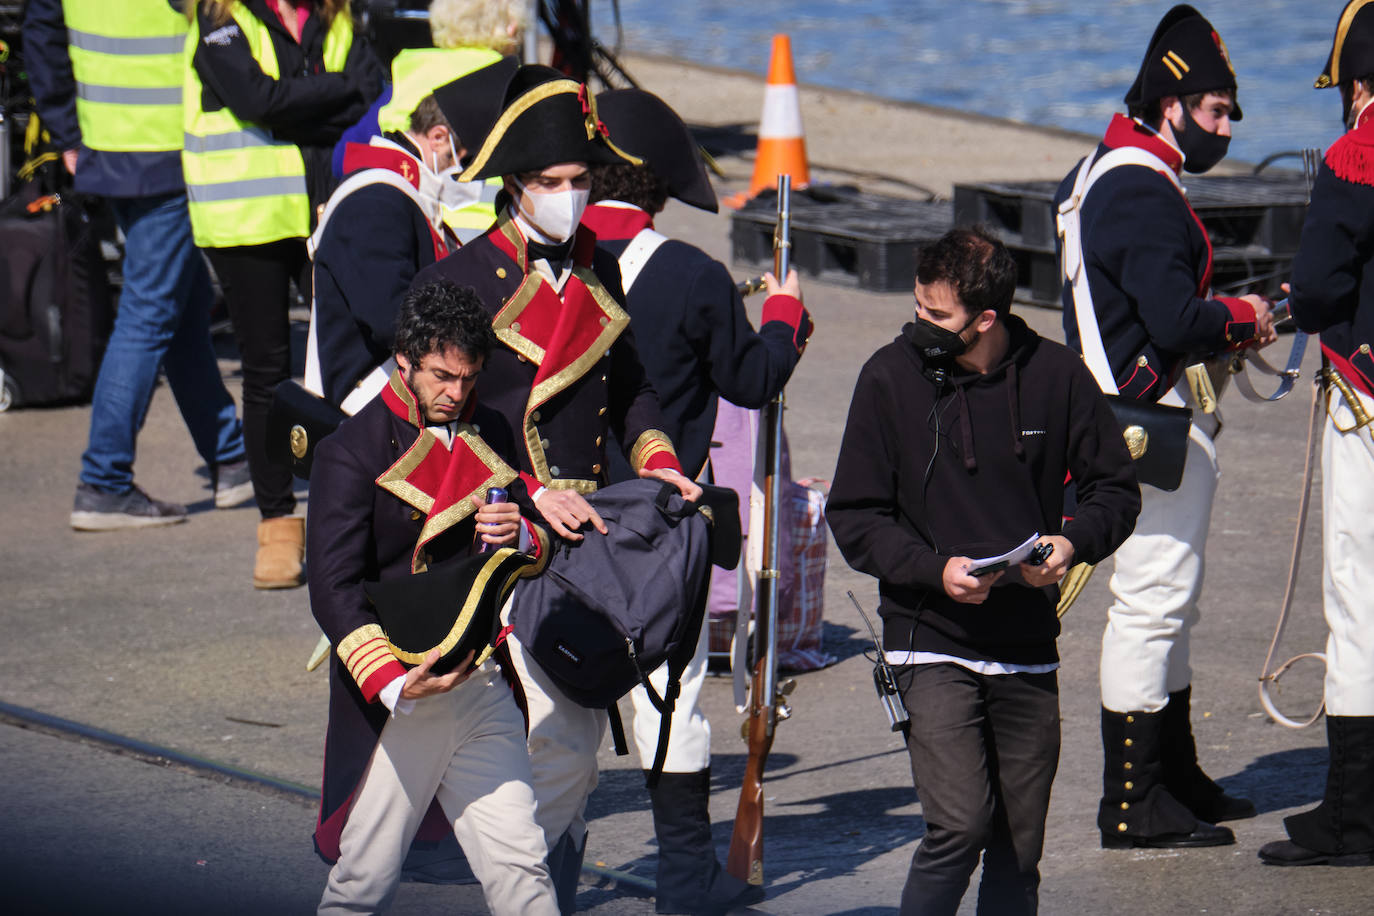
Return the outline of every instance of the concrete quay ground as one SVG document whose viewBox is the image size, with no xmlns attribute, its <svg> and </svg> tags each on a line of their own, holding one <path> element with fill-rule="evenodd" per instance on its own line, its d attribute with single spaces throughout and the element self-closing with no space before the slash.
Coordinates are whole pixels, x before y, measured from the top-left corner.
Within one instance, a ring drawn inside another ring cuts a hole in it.
<svg viewBox="0 0 1374 916">
<path fill-rule="evenodd" d="M 256 510 L 216 511 L 168 390 L 159 388 L 139 445 L 138 482 L 155 495 L 192 504 L 190 522 L 170 528 L 111 534 L 77 534 L 66 524 L 90 412 L 84 406 L 0 413 L 0 627 L 0 701 L 311 789 L 318 787 L 327 698 L 326 676 L 303 669 L 317 634 L 303 590 L 264 593 L 250 588 Z M 1305 384 L 1278 405 L 1252 405 L 1232 393 L 1223 401 L 1226 429 L 1217 444 L 1224 472 L 1212 522 L 1208 579 L 1193 647 L 1195 730 L 1205 765 L 1229 789 L 1256 799 L 1259 817 L 1236 824 L 1237 846 L 1183 852 L 1101 851 L 1094 822 L 1101 777 L 1096 656 L 1108 598 L 1104 570 L 1064 620 L 1061 670 L 1063 754 L 1049 819 L 1040 903 L 1045 914 L 1367 914 L 1371 873 L 1358 869 L 1276 869 L 1260 866 L 1254 850 L 1282 834 L 1281 819 L 1320 797 L 1326 756 L 1321 726 L 1293 733 L 1265 718 L 1254 690 L 1284 584 L 1302 466 L 1309 390 Z M 315 811 L 298 793 L 255 789 L 193 768 L 157 766 L 86 741 L 17 725 L 0 714 L 0 868 L 10 913 L 305 913 L 315 905 L 327 871 L 309 848 Z M 861 651 L 867 635 L 844 594 L 851 588 L 868 609 L 876 603 L 876 585 L 846 568 L 832 544 L 826 584 L 827 649 L 841 658 L 832 668 L 799 676 L 792 719 L 781 724 L 766 776 L 765 870 L 770 896 L 754 912 L 782 914 L 891 914 L 923 823 L 901 743 L 886 728 Z M 1091 145 L 1092 139 L 838 92 L 803 89 L 803 115 L 817 180 L 857 180 L 866 188 L 897 194 L 915 184 L 947 196 L 954 180 L 1060 177 Z M 809 282 L 804 294 L 819 326 L 786 394 L 795 476 L 830 476 L 854 379 L 867 354 L 891 339 L 911 311 L 911 297 Z M 760 79 L 632 56 L 629 70 L 680 109 L 722 153 L 722 195 L 747 184 Z M 589 860 L 652 880 L 655 845 L 638 764 L 605 748 L 601 785 L 591 799 Z M 708 681 L 703 700 L 715 727 L 713 819 L 720 856 L 728 843 L 744 756 L 728 678 Z M 1319 511 L 1314 511 L 1285 655 L 1321 649 Z M 476 888 L 406 883 L 393 913 L 486 912 Z M 729 262 L 728 218 L 672 206 L 658 225 Z M 632 885 L 586 877 L 578 898 L 583 911 L 604 914 L 651 914 L 653 903 Z M 1320 695 L 1319 672 L 1301 666 L 1284 681 L 1284 708 L 1305 711 Z M 1058 312 L 1018 309 L 1037 330 L 1058 339 Z M 221 366 L 237 395 L 239 366 L 226 342 Z"/>
</svg>

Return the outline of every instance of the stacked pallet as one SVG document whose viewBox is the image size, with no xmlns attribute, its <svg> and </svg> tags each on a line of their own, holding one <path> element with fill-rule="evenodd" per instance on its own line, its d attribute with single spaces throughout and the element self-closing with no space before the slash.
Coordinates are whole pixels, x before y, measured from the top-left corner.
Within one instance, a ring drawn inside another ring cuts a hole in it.
<svg viewBox="0 0 1374 916">
<path fill-rule="evenodd" d="M 792 264 L 804 276 L 880 292 L 904 292 L 913 289 L 917 248 L 943 235 L 953 225 L 953 211 L 950 202 L 919 201 L 866 193 L 847 186 L 826 186 L 793 192 L 791 202 Z M 758 270 L 772 268 L 774 230 L 777 205 L 776 192 L 765 191 L 733 214 L 731 224 L 732 257 L 737 264 Z"/>
<path fill-rule="evenodd" d="M 1280 284 L 1286 280 L 1298 245 L 1307 203 L 1307 185 L 1300 174 L 1275 172 L 1271 174 L 1206 177 L 1184 176 L 1189 201 L 1210 235 L 1214 250 L 1213 285 L 1216 292 L 1231 294 L 1256 292 L 1275 298 L 1281 297 Z M 1040 305 L 1060 307 L 1061 275 L 1056 253 L 1055 195 L 1057 181 L 957 183 L 954 194 L 953 217 L 956 225 L 980 223 L 992 229 L 1012 251 L 1018 263 L 1019 297 Z"/>
</svg>

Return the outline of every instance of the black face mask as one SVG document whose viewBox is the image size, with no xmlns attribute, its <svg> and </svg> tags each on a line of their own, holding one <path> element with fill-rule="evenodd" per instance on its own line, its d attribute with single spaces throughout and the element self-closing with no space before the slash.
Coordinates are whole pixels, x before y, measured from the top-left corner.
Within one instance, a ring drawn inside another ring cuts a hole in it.
<svg viewBox="0 0 1374 916">
<path fill-rule="evenodd" d="M 950 330 L 916 315 L 913 322 L 905 327 L 905 336 L 921 352 L 924 359 L 931 362 L 951 360 L 963 354 L 978 339 L 966 342 L 961 336 L 963 332 L 976 323 L 981 315 L 974 317 L 958 331 Z"/>
<path fill-rule="evenodd" d="M 1221 161 L 1226 155 L 1229 147 L 1230 137 L 1207 131 L 1196 122 L 1185 106 L 1185 122 L 1182 130 L 1175 129 L 1175 139 L 1184 155 L 1184 168 L 1188 173 L 1199 174 L 1207 172 Z"/>
</svg>

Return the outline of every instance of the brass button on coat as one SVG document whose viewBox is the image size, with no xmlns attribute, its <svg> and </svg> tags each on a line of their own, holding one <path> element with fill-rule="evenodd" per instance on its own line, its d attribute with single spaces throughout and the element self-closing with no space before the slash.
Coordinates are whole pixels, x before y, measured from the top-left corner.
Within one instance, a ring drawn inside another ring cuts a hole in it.
<svg viewBox="0 0 1374 916">
<path fill-rule="evenodd" d="M 422 517 L 422 513 L 418 510 L 411 510 L 410 517 L 412 521 L 418 520 Z"/>
<path fill-rule="evenodd" d="M 598 464 L 594 464 L 592 467 L 592 473 L 600 473 L 602 465 Z"/>
<path fill-rule="evenodd" d="M 496 277 L 503 279 L 507 276 L 507 271 L 501 267 L 496 268 Z"/>
<path fill-rule="evenodd" d="M 560 470 L 558 466 L 552 466 L 550 469 L 550 474 L 555 477 L 556 477 L 560 474 Z"/>
</svg>

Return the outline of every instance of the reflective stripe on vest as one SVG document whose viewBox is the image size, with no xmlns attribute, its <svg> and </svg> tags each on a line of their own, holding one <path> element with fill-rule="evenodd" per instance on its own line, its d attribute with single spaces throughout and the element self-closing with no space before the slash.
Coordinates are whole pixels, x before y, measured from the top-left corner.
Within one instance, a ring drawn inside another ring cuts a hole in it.
<svg viewBox="0 0 1374 916">
<path fill-rule="evenodd" d="M 76 87 L 76 111 L 84 145 L 94 150 L 114 152 L 165 152 L 179 149 L 182 135 L 182 89 L 183 49 L 188 28 L 187 19 L 164 3 L 142 0 L 63 0 L 63 12 L 68 31 L 69 54 Z"/>
<path fill-rule="evenodd" d="M 428 48 L 404 49 L 393 59 L 391 68 L 392 86 L 392 98 L 378 110 L 378 121 L 381 133 L 409 130 L 411 114 L 424 98 L 437 88 L 476 70 L 498 61 L 502 58 L 498 52 L 485 48 L 465 47 L 449 49 Z"/>
<path fill-rule="evenodd" d="M 192 62 L 200 37 L 198 24 L 193 25 L 185 40 L 183 165 L 194 239 L 199 247 L 228 247 L 263 244 L 286 238 L 309 236 L 310 212 L 302 155 L 296 144 L 277 140 L 261 125 L 241 120 L 226 107 L 209 113 L 202 109 L 203 86 Z M 264 74 L 274 80 L 279 79 L 279 66 L 268 27 L 237 3 L 230 12 Z M 324 44 L 324 66 L 330 72 L 342 71 L 352 40 L 352 18 L 342 14 L 334 18 Z"/>
</svg>

